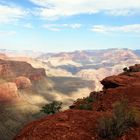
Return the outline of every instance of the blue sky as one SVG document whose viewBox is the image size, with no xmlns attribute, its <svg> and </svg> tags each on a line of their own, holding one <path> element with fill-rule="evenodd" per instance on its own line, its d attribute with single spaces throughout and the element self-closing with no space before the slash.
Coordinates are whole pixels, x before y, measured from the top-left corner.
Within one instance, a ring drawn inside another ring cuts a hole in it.
<svg viewBox="0 0 140 140">
<path fill-rule="evenodd" d="M 49 52 L 67 51 L 91 49 L 119 48 L 140 49 L 140 0 L 114 0 L 116 1 L 108 0 L 44 0 L 0 0 L 0 49 L 23 50 L 33 50 Z"/>
</svg>

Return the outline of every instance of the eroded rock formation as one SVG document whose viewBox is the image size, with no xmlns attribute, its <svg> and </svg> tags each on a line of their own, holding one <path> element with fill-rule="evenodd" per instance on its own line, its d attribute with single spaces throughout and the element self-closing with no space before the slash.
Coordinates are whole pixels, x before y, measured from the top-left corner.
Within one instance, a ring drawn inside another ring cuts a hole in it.
<svg viewBox="0 0 140 140">
<path fill-rule="evenodd" d="M 14 78 L 20 76 L 24 76 L 30 79 L 31 80 L 38 80 L 40 79 L 44 76 L 46 76 L 45 70 L 42 68 L 34 68 L 31 66 L 32 65 L 26 62 L 15 61 L 5 60 L 1 60 L 0 58 L 0 76 L 6 78 L 11 79 L 9 78 Z"/>
<path fill-rule="evenodd" d="M 119 101 L 123 98 L 128 99 L 129 105 L 135 107 L 139 109 L 140 107 L 140 72 L 139 72 L 133 69 L 137 69 L 138 65 L 134 65 L 136 66 L 130 67 L 131 71 L 132 72 L 126 72 L 121 74 L 117 76 L 114 76 L 108 77 L 101 81 L 104 87 L 102 92 L 100 92 L 100 97 L 97 101 L 92 103 L 93 107 L 93 111 L 77 110 L 76 106 L 77 107 L 78 105 L 76 101 L 75 103 L 72 110 L 68 110 L 54 115 L 47 116 L 39 120 L 33 122 L 29 124 L 21 131 L 19 135 L 16 136 L 14 140 L 25 140 L 29 139 L 38 140 L 88 140 L 102 140 L 97 134 L 96 127 L 99 119 L 104 113 L 108 113 L 112 111 L 112 107 L 115 102 Z M 138 125 L 137 127 L 129 130 L 126 134 L 121 137 L 117 138 L 117 140 L 139 140 L 140 136 L 140 128 Z M 97 92 L 89 94 L 92 96 L 96 96 L 94 94 Z M 82 99 L 78 102 L 84 102 L 84 99 Z M 104 110 L 100 110 L 100 108 L 104 108 Z"/>
<path fill-rule="evenodd" d="M 0 102 L 8 102 L 12 100 L 10 99 L 15 100 L 18 98 L 18 90 L 16 84 L 12 82 L 5 82 L 7 83 L 0 84 Z"/>
<path fill-rule="evenodd" d="M 16 101 L 19 97 L 21 95 L 17 94 L 20 92 L 19 89 L 26 89 L 31 87 L 32 86 L 32 82 L 35 81 L 40 80 L 46 76 L 45 70 L 41 68 L 34 68 L 29 64 L 26 62 L 14 61 L 8 60 L 4 60 L 0 59 L 0 101 L 1 103 L 4 102 Z"/>
</svg>

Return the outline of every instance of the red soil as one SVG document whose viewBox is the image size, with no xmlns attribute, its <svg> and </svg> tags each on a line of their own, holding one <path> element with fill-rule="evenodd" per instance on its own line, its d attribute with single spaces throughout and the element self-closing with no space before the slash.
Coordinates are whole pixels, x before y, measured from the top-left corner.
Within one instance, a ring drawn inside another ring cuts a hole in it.
<svg viewBox="0 0 140 140">
<path fill-rule="evenodd" d="M 14 140 L 100 140 L 102 139 L 98 137 L 96 129 L 97 127 L 97 123 L 100 117 L 106 113 L 111 113 L 112 109 L 112 105 L 117 101 L 119 101 L 123 98 L 127 98 L 129 102 L 129 106 L 135 107 L 139 109 L 140 109 L 140 72 L 132 72 L 128 73 L 124 73 L 117 76 L 113 76 L 106 78 L 102 81 L 103 86 L 104 84 L 104 89 L 101 97 L 97 102 L 93 103 L 93 111 L 79 110 L 75 110 L 78 105 L 76 102 L 73 106 L 74 110 L 69 110 L 53 115 L 47 116 L 44 118 L 33 122 L 29 124 L 21 131 L 19 135 L 16 136 Z M 138 128 L 131 128 L 125 135 L 121 137 L 116 139 L 117 140 L 140 140 L 140 127 L 136 127 Z M 104 108 L 104 111 L 99 111 L 100 107 Z"/>
</svg>

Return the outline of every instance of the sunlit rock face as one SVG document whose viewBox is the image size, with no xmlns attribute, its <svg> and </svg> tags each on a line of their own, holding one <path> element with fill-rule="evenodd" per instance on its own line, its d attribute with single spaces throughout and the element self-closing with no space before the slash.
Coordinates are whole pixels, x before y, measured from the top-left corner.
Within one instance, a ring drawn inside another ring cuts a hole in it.
<svg viewBox="0 0 140 140">
<path fill-rule="evenodd" d="M 33 88 L 32 86 L 32 82 L 42 80 L 40 79 L 46 78 L 46 74 L 44 69 L 42 68 L 33 68 L 30 63 L 17 61 L 8 60 L 4 60 L 0 59 L 0 98 L 1 96 L 0 102 L 7 103 L 8 103 L 9 105 L 10 101 L 14 101 L 15 102 L 19 99 L 21 98 L 21 90 L 23 90 Z M 9 103 L 8 102 L 9 100 Z"/>
<path fill-rule="evenodd" d="M 17 77 L 19 76 L 23 76 L 27 77 L 32 80 L 38 80 L 42 78 L 40 77 L 46 76 L 45 70 L 43 68 L 39 68 L 37 69 L 32 67 L 30 63 L 29 65 L 27 62 L 14 61 L 6 60 L 0 60 L 0 76 L 8 79 Z"/>
<path fill-rule="evenodd" d="M 97 96 L 97 92 L 91 92 L 90 96 L 98 97 L 98 100 L 91 103 L 91 106 L 93 106 L 93 110 L 91 111 L 83 110 L 79 110 L 77 107 L 79 106 L 79 102 L 84 102 L 85 104 L 85 98 L 77 100 L 78 101 L 74 102 L 73 108 L 63 112 L 58 113 L 54 115 L 47 116 L 39 120 L 30 123 L 22 129 L 22 131 L 16 136 L 14 140 L 23 140 L 27 139 L 42 140 L 42 139 L 49 140 L 56 140 L 59 138 L 62 140 L 69 140 L 73 139 L 80 140 L 95 140 L 100 139 L 98 140 L 103 140 L 98 134 L 96 130 L 97 130 L 97 124 L 99 120 L 99 118 L 103 117 L 103 115 L 111 115 L 114 103 L 115 103 L 123 99 L 127 99 L 128 101 L 128 106 L 133 107 L 139 109 L 140 107 L 140 78 L 139 65 L 136 65 L 132 67 L 129 67 L 127 72 L 124 72 L 118 75 L 108 77 L 102 80 L 101 83 L 102 83 L 104 88 L 102 89 L 104 90 L 99 93 L 98 91 L 98 96 Z M 123 135 L 114 139 L 116 140 L 139 140 L 140 136 L 140 126 L 138 125 L 134 127 L 126 131 L 128 132 Z"/>
<path fill-rule="evenodd" d="M 19 90 L 20 89 L 25 89 L 30 88 L 32 84 L 29 78 L 23 77 L 24 76 L 21 76 L 17 77 L 14 81 L 16 84 Z"/>
<path fill-rule="evenodd" d="M 100 91 L 102 89 L 102 85 L 100 83 L 101 80 L 106 77 L 110 75 L 111 71 L 110 73 L 109 69 L 101 68 L 96 70 L 92 69 L 88 69 L 82 70 L 76 74 L 78 77 L 81 77 L 88 80 L 93 80 L 94 82 L 94 86 L 96 91 Z"/>
<path fill-rule="evenodd" d="M 105 89 L 114 88 L 116 88 L 122 86 L 122 87 L 125 86 L 129 86 L 140 85 L 139 80 L 140 82 L 140 64 L 135 64 L 137 65 L 131 66 L 124 71 L 124 72 L 116 76 L 111 76 L 106 78 L 101 81 L 101 82 Z"/>
<path fill-rule="evenodd" d="M 18 97 L 18 90 L 16 84 L 12 82 L 5 82 L 7 83 L 0 84 L 0 102 L 7 102 L 12 101 L 18 99 L 19 95 Z"/>
</svg>

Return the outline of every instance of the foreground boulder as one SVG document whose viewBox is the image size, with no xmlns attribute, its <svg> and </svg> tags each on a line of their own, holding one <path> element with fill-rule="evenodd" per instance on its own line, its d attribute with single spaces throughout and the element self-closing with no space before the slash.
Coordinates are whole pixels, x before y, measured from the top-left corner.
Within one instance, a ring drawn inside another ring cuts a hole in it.
<svg viewBox="0 0 140 140">
<path fill-rule="evenodd" d="M 128 71 L 131 72 L 140 72 L 140 64 L 137 64 L 133 66 L 130 66 Z"/>
<path fill-rule="evenodd" d="M 117 76 L 113 76 L 105 78 L 100 82 L 102 83 L 104 87 L 102 92 L 100 92 L 100 98 L 96 101 L 92 103 L 93 108 L 92 111 L 82 110 L 76 110 L 79 108 L 77 107 L 79 102 L 83 102 L 86 100 L 84 99 L 78 100 L 78 104 L 76 101 L 75 104 L 72 110 L 68 110 L 54 115 L 46 116 L 46 117 L 28 124 L 20 133 L 20 134 L 15 137 L 15 140 L 49 140 L 101 140 L 103 139 L 98 136 L 97 129 L 97 124 L 101 116 L 106 113 L 109 114 L 112 112 L 113 105 L 116 101 L 120 101 L 122 98 L 128 100 L 128 105 L 131 107 L 140 108 L 140 75 L 139 71 L 133 71 L 125 73 L 123 73 Z M 116 140 L 139 140 L 140 136 L 140 127 L 138 126 L 135 128 L 131 129 L 121 137 L 116 138 Z M 96 91 L 89 95 L 91 96 L 95 96 Z M 99 108 L 104 108 L 103 110 Z"/>
<path fill-rule="evenodd" d="M 111 76 L 106 78 L 101 81 L 102 86 L 103 84 L 104 89 L 115 88 L 122 86 L 122 87 L 127 86 L 133 86 L 137 85 L 135 84 L 140 85 L 140 65 L 138 64 L 137 64 L 133 66 L 128 67 L 130 68 L 128 69 L 123 73 L 122 73 L 119 75 L 115 76 Z"/>
<path fill-rule="evenodd" d="M 124 75 L 112 76 L 106 78 L 101 81 L 101 82 L 105 89 L 114 88 L 116 88 L 122 86 L 122 87 L 127 86 L 132 86 L 136 84 L 140 84 L 139 82 L 140 76 L 140 72 L 135 72 L 128 75 Z"/>
</svg>

